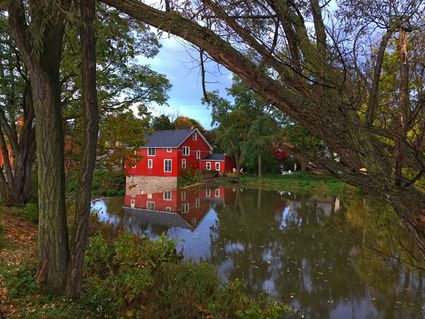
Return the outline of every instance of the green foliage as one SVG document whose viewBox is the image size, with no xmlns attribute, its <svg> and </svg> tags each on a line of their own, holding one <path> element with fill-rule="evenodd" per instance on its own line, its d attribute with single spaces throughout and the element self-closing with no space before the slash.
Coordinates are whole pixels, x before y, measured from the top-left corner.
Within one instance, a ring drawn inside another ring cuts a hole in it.
<svg viewBox="0 0 425 319">
<path fill-rule="evenodd" d="M 38 223 L 39 215 L 39 209 L 37 204 L 35 203 L 29 202 L 31 203 L 27 203 L 22 210 L 22 216 L 26 219 L 32 222 L 37 223 Z"/>
<path fill-rule="evenodd" d="M 282 316 L 289 309 L 264 301 L 254 302 L 242 293 L 243 287 L 239 282 L 233 282 L 223 286 L 218 279 L 212 266 L 205 263 L 195 264 L 188 262 L 183 262 L 180 254 L 176 253 L 176 243 L 167 239 L 163 236 L 154 242 L 126 233 L 122 233 L 113 241 L 109 241 L 99 235 L 92 238 L 86 256 L 86 278 L 82 300 L 88 309 L 95 317 L 112 318 L 123 316 L 138 318 L 195 318 L 211 316 L 213 318 L 263 318 L 261 315 L 278 313 Z M 251 308 L 256 309 L 258 317 L 251 316 Z M 266 316 L 264 318 L 279 318 L 276 316 Z"/>
<path fill-rule="evenodd" d="M 190 169 L 184 169 L 182 172 L 182 176 L 178 178 L 178 185 L 181 186 L 186 186 L 194 184 L 200 182 L 202 179 L 202 175 L 197 169 L 196 171 L 192 173 Z"/>
<path fill-rule="evenodd" d="M 125 174 L 123 170 L 110 170 L 101 168 L 94 171 L 92 190 L 93 195 L 108 196 L 108 197 L 117 196 L 123 196 L 125 192 Z M 67 176 L 66 190 L 68 193 L 72 193 L 76 191 L 78 187 L 78 172 L 76 171 Z"/>
</svg>

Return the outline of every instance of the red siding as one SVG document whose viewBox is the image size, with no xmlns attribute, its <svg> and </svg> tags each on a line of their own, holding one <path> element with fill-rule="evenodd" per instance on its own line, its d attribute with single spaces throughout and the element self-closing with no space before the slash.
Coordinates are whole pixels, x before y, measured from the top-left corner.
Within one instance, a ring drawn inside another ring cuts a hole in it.
<svg viewBox="0 0 425 319">
<path fill-rule="evenodd" d="M 153 176 L 170 176 L 177 177 L 179 171 L 177 166 L 179 161 L 177 160 L 178 154 L 178 150 L 173 148 L 171 149 L 171 153 L 167 153 L 166 148 L 156 148 L 156 152 L 155 156 L 148 156 L 148 148 L 141 148 L 136 155 L 143 156 L 142 160 L 138 162 L 134 168 L 129 167 L 127 162 L 127 174 L 130 175 Z M 164 172 L 164 159 L 168 159 L 172 160 L 172 172 Z M 148 160 L 152 158 L 153 164 L 151 169 L 148 168 Z"/>
<path fill-rule="evenodd" d="M 199 170 L 200 166 L 200 159 L 196 158 L 196 151 L 199 150 L 200 152 L 200 158 L 202 158 L 210 154 L 211 151 L 208 145 L 200 135 L 198 132 L 197 137 L 197 141 L 193 140 L 192 135 L 187 138 L 182 144 L 178 150 L 179 172 L 180 176 L 182 172 L 182 160 L 186 158 L 186 167 L 191 169 L 192 172 Z M 189 156 L 183 156 L 183 147 L 185 146 L 190 147 L 190 152 Z"/>
<path fill-rule="evenodd" d="M 225 160 L 223 161 L 211 160 L 205 159 L 201 160 L 201 170 L 207 170 L 207 162 L 211 162 L 211 170 L 209 171 L 217 171 L 216 169 L 216 163 L 220 163 L 220 169 L 218 170 L 220 173 L 231 172 L 232 172 L 235 167 L 235 165 L 234 160 L 229 157 L 230 156 L 225 155 Z"/>
</svg>

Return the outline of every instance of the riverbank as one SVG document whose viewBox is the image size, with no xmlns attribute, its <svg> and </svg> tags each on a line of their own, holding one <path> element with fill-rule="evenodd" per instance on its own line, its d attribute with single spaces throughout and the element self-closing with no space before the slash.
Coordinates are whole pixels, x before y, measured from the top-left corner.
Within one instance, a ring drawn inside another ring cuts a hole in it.
<svg viewBox="0 0 425 319">
<path fill-rule="evenodd" d="M 74 301 L 57 295 L 47 289 L 39 289 L 35 280 L 37 227 L 36 223 L 26 220 L 22 209 L 0 207 L 0 318 L 165 318 L 291 318 L 293 314 L 286 306 L 272 302 L 260 295 L 257 300 L 253 300 L 243 293 L 243 284 L 237 281 L 226 284 L 221 283 L 215 273 L 214 267 L 206 263 L 194 263 L 183 261 L 181 256 L 176 250 L 176 243 L 163 237 L 154 242 L 125 232 L 113 233 L 108 225 L 103 226 L 93 217 L 90 221 L 90 238 L 85 261 L 83 294 L 80 301 Z"/>
<path fill-rule="evenodd" d="M 307 193 L 326 194 L 337 195 L 347 191 L 354 191 L 353 187 L 339 180 L 329 176 L 317 176 L 307 173 L 293 173 L 295 174 L 283 175 L 269 175 L 261 177 L 253 176 L 241 176 L 239 179 L 239 186 L 247 188 L 260 188 L 270 190 L 298 192 Z"/>
</svg>

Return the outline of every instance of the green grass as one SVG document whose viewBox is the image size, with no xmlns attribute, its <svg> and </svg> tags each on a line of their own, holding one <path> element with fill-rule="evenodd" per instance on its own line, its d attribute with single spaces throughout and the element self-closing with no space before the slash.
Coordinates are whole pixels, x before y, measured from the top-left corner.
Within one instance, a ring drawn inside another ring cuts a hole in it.
<svg viewBox="0 0 425 319">
<path fill-rule="evenodd" d="M 343 182 L 332 177 L 326 176 L 317 176 L 307 173 L 295 173 L 297 174 L 285 175 L 269 175 L 261 177 L 251 176 L 242 176 L 240 179 L 240 186 L 250 188 L 263 188 L 273 190 L 278 190 L 297 191 L 305 193 L 335 194 L 339 194 L 344 191 L 352 190 L 352 188 Z"/>
</svg>

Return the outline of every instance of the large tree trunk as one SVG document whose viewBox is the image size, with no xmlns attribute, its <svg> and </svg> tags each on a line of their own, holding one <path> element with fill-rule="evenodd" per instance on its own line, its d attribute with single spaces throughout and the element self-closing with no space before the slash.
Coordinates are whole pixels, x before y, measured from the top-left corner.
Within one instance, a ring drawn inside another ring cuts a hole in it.
<svg viewBox="0 0 425 319">
<path fill-rule="evenodd" d="M 69 1 L 65 0 L 53 3 L 46 2 L 36 8 L 31 8 L 49 20 L 44 24 L 38 26 L 37 21 L 27 20 L 35 24 L 33 28 L 41 28 L 29 32 L 25 15 L 26 11 L 22 0 L 7 1 L 10 28 L 25 63 L 29 71 L 35 116 L 36 126 L 39 214 L 38 250 L 39 263 L 37 273 L 37 280 L 42 284 L 46 284 L 58 290 L 62 288 L 67 274 L 68 256 L 68 237 L 65 204 L 64 169 L 63 127 L 61 111 L 59 71 L 62 53 L 62 43 L 66 18 L 64 14 L 69 8 Z M 33 32 L 42 34 L 41 42 L 32 38 Z M 39 50 L 37 55 L 35 47 Z"/>
<path fill-rule="evenodd" d="M 65 294 L 70 297 L 75 298 L 79 297 L 82 288 L 83 266 L 85 252 L 88 234 L 88 229 L 93 173 L 95 165 L 97 140 L 99 124 L 98 104 L 96 86 L 96 52 L 94 31 L 95 11 L 95 0 L 81 0 L 80 4 L 81 20 L 81 30 L 80 30 L 82 54 L 82 87 L 83 103 L 84 135 L 81 164 L 79 178 L 79 190 L 77 194 L 74 229 L 71 246 L 71 251 L 68 270 L 68 275 L 65 288 Z"/>
</svg>

